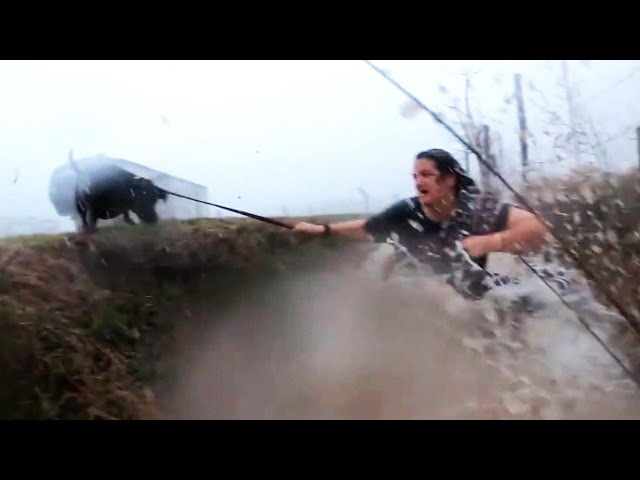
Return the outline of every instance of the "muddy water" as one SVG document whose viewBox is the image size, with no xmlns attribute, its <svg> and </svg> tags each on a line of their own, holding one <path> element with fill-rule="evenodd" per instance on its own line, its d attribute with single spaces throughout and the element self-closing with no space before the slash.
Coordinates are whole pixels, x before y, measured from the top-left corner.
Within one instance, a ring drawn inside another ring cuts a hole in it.
<svg viewBox="0 0 640 480">
<path fill-rule="evenodd" d="M 368 271 L 354 271 L 328 266 L 325 271 L 276 277 L 269 285 L 247 289 L 243 296 L 220 309 L 208 304 L 206 297 L 191 310 L 202 326 L 176 345 L 173 378 L 157 391 L 170 419 L 505 419 L 640 418 L 640 396 L 607 355 L 564 310 L 545 297 L 546 307 L 526 315 L 510 315 L 508 309 L 495 309 L 495 305 L 508 302 L 495 296 L 479 303 L 465 302 L 435 280 L 413 279 L 393 280 L 384 284 Z"/>
</svg>

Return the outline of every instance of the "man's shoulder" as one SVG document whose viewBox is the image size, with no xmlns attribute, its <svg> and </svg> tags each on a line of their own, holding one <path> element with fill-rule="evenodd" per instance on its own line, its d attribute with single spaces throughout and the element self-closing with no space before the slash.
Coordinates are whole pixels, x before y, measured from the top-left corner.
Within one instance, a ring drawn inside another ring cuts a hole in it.
<svg viewBox="0 0 640 480">
<path fill-rule="evenodd" d="M 466 202 L 472 212 L 472 231 L 476 234 L 485 234 L 502 230 L 506 227 L 510 207 L 518 206 L 501 195 L 490 192 L 480 192 L 478 193 L 466 193 L 463 197 L 463 202 Z"/>
<path fill-rule="evenodd" d="M 495 193 L 491 192 L 478 192 L 480 191 L 473 192 L 461 191 L 460 194 L 462 198 L 467 198 L 472 199 L 476 201 L 480 201 L 499 200 L 500 196 Z"/>
<path fill-rule="evenodd" d="M 416 218 L 416 205 L 417 197 L 410 197 L 396 201 L 383 210 L 369 217 L 365 222 L 364 229 L 378 241 L 384 241 L 392 230 L 402 224 L 408 219 Z"/>
<path fill-rule="evenodd" d="M 503 208 L 505 206 L 516 206 L 515 203 L 507 199 L 502 195 L 490 192 L 476 192 L 472 193 L 464 192 L 461 195 L 462 202 L 467 204 L 475 209 L 491 210 Z"/>
<path fill-rule="evenodd" d="M 396 215 L 410 215 L 416 211 L 418 196 L 413 196 L 398 200 L 385 209 L 385 212 Z"/>
</svg>

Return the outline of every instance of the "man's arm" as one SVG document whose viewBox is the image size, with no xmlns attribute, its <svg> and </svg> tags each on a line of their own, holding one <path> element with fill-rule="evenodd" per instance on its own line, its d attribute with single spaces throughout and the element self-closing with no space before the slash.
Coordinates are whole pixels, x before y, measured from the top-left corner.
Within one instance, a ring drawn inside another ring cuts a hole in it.
<svg viewBox="0 0 640 480">
<path fill-rule="evenodd" d="M 353 220 L 329 224 L 331 234 L 339 234 L 356 238 L 365 239 L 369 239 L 373 238 L 365 231 L 365 225 L 368 219 L 359 219 Z M 311 233 L 314 234 L 322 234 L 326 231 L 324 226 L 305 222 L 300 222 L 294 226 L 293 230 L 297 232 Z"/>
<path fill-rule="evenodd" d="M 502 252 L 516 254 L 526 253 L 538 250 L 547 240 L 548 228 L 533 214 L 525 210 L 510 205 L 505 228 L 497 232 L 485 235 L 469 236 L 463 240 L 463 245 L 471 257 L 479 257 L 494 252 Z"/>
<path fill-rule="evenodd" d="M 384 242 L 390 233 L 399 216 L 406 215 L 407 204 L 403 201 L 399 201 L 382 211 L 368 218 L 340 222 L 334 223 L 329 225 L 331 233 L 348 236 L 353 238 L 380 242 Z M 301 222 L 294 226 L 294 231 L 315 234 L 322 234 L 326 231 L 324 226 L 305 222 Z"/>
</svg>

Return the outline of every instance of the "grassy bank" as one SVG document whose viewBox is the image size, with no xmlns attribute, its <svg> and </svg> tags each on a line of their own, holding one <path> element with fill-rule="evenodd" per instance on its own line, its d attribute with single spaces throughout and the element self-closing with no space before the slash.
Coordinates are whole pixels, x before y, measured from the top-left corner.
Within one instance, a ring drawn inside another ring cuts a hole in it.
<svg viewBox="0 0 640 480">
<path fill-rule="evenodd" d="M 173 318 L 185 319 L 190 298 L 206 284 L 213 305 L 231 298 L 250 282 L 263 281 L 271 272 L 312 267 L 341 252 L 351 257 L 350 243 L 334 239 L 310 238 L 247 219 L 167 222 L 156 228 L 138 227 L 119 227 L 100 231 L 97 248 L 90 248 L 73 235 L 45 236 L 5 239 L 0 245 L 0 418 L 55 419 L 122 419 L 163 418 L 163 412 L 158 411 L 150 385 L 158 375 L 158 364 L 165 347 L 178 332 Z"/>
<path fill-rule="evenodd" d="M 101 230 L 97 247 L 91 249 L 74 235 L 35 236 L 0 240 L 0 418 L 59 419 L 129 419 L 164 418 L 164 413 L 158 409 L 151 386 L 162 372 L 163 353 L 181 331 L 175 320 L 189 321 L 189 302 L 195 297 L 207 295 L 212 307 L 229 302 L 252 284 L 268 281 L 274 273 L 317 267 L 341 255 L 356 262 L 362 260 L 369 247 L 334 238 L 309 237 L 246 219 L 211 219 L 180 222 L 167 222 L 157 227 L 117 227 Z M 615 176 L 596 171 L 583 171 L 566 178 L 549 178 L 529 187 L 525 194 L 551 223 L 561 239 L 578 260 L 578 268 L 587 269 L 597 282 L 593 289 L 603 301 L 607 291 L 636 325 L 640 325 L 640 176 L 634 172 Z M 561 261 L 572 264 L 572 260 L 558 250 Z M 318 222 L 330 219 L 314 218 Z"/>
</svg>

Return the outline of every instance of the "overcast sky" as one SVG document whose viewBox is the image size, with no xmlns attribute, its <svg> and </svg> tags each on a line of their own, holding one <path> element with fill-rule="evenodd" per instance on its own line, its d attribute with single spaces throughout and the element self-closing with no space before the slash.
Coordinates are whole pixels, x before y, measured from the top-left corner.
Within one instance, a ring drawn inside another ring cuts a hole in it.
<svg viewBox="0 0 640 480">
<path fill-rule="evenodd" d="M 53 169 L 66 161 L 70 148 L 77 158 L 99 154 L 123 158 L 209 187 L 209 200 L 266 215 L 282 214 L 284 207 L 289 214 L 356 209 L 363 203 L 356 189 L 363 188 L 370 194 L 373 210 L 412 192 L 411 170 L 412 157 L 421 150 L 436 147 L 449 149 L 463 158 L 461 145 L 444 129 L 424 113 L 407 117 L 402 114 L 407 98 L 362 61 L 0 61 L 0 216 L 28 216 L 58 218 L 48 199 L 48 181 Z M 553 166 L 554 153 L 544 131 L 548 129 L 548 117 L 542 112 L 545 105 L 567 120 L 567 105 L 559 61 L 457 61 L 374 61 L 425 103 L 453 121 L 457 117 L 450 107 L 455 101 L 464 110 L 464 72 L 471 73 L 470 107 L 475 119 L 486 123 L 503 138 L 503 169 L 516 178 L 520 159 L 515 102 L 506 103 L 513 94 L 513 73 L 523 74 L 525 103 L 531 134 L 530 159 Z M 610 167 L 638 165 L 634 128 L 640 124 L 640 61 L 569 61 L 569 75 L 582 117 L 591 119 L 605 141 Z"/>
</svg>

